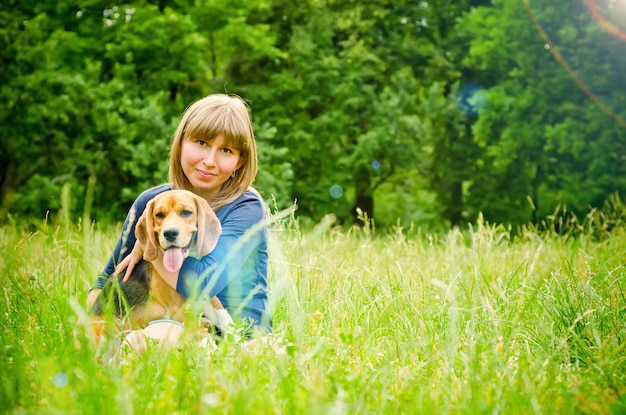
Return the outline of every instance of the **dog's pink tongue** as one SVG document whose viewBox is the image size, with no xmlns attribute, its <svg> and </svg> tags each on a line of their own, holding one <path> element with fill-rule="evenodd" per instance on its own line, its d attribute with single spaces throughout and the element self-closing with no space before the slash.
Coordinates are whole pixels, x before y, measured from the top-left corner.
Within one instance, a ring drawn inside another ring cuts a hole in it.
<svg viewBox="0 0 626 415">
<path fill-rule="evenodd" d="M 163 264 L 165 268 L 168 272 L 174 273 L 178 272 L 182 265 L 184 259 L 182 249 L 180 248 L 170 248 L 165 251 L 163 260 Z"/>
</svg>

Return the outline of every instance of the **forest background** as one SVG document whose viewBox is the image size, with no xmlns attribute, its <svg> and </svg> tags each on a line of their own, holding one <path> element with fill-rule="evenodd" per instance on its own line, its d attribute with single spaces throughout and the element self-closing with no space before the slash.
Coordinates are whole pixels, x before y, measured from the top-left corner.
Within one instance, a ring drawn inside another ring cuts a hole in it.
<svg viewBox="0 0 626 415">
<path fill-rule="evenodd" d="M 208 93 L 223 92 L 243 96 L 251 107 L 259 148 L 260 172 L 256 185 L 271 206 L 281 209 L 298 203 L 298 216 L 316 221 L 332 212 L 342 224 L 353 221 L 357 206 L 380 227 L 413 225 L 433 231 L 474 222 L 481 214 L 488 221 L 511 224 L 539 223 L 557 211 L 581 215 L 620 204 L 619 195 L 626 193 L 626 34 L 626 2 L 618 0 L 361 0 L 165 0 L 151 1 L 3 0 L 0 15 L 0 221 L 65 217 L 104 221 L 122 221 L 131 202 L 143 190 L 167 180 L 168 150 L 172 134 L 185 107 Z"/>
</svg>

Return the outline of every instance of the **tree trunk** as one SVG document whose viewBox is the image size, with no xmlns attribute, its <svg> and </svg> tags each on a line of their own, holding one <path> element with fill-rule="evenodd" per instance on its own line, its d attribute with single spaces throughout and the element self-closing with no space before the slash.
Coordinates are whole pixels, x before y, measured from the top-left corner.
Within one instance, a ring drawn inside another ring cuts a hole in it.
<svg viewBox="0 0 626 415">
<path fill-rule="evenodd" d="M 355 201 L 352 210 L 355 220 L 359 224 L 364 225 L 364 222 L 359 220 L 357 210 L 359 208 L 368 219 L 373 219 L 374 215 L 374 206 L 373 189 L 371 185 L 370 172 L 367 167 L 360 167 L 355 170 L 354 176 L 355 192 Z"/>
<path fill-rule="evenodd" d="M 6 207 L 5 204 L 7 196 L 15 192 L 15 175 L 16 177 L 15 165 L 11 160 L 8 163 L 4 165 L 2 171 L 0 175 L 0 211 L 4 211 Z"/>
<path fill-rule="evenodd" d="M 447 217 L 450 222 L 452 228 L 458 227 L 462 219 L 463 199 L 462 182 L 458 181 L 451 183 L 450 182 L 449 203 L 447 210 Z"/>
</svg>

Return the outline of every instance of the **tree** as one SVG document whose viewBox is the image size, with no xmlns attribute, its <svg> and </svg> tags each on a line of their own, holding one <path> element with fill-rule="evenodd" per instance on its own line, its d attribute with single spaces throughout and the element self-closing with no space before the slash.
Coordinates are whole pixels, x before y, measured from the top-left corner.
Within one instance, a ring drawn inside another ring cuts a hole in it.
<svg viewBox="0 0 626 415">
<path fill-rule="evenodd" d="M 277 4 L 271 24 L 287 56 L 280 66 L 272 65 L 254 86 L 249 87 L 248 94 L 260 103 L 262 118 L 272 120 L 277 130 L 277 146 L 288 148 L 294 174 L 293 192 L 303 213 L 317 219 L 329 212 L 334 212 L 342 220 L 351 222 L 357 207 L 372 218 L 374 209 L 374 191 L 399 171 L 415 162 L 418 123 L 415 115 L 417 86 L 414 70 L 419 59 L 419 41 L 414 43 L 414 7 L 386 1 L 358 2 L 312 2 L 286 3 Z"/>
<path fill-rule="evenodd" d="M 17 4 L 9 11 L 1 11 L 3 50 L 1 54 L 4 64 L 0 94 L 6 104 L 0 111 L 1 136 L 11 138 L 2 142 L 2 192 L 0 196 L 0 211 L 38 219 L 63 208 L 74 216 L 87 212 L 99 219 L 121 219 L 134 198 L 144 189 L 167 180 L 168 154 L 169 143 L 180 115 L 190 102 L 212 92 L 224 92 L 230 60 L 217 61 L 215 56 L 230 56 L 244 37 L 251 44 L 271 44 L 273 40 L 262 36 L 264 32 L 240 17 L 252 13 L 264 4 L 260 1 L 237 4 L 209 1 L 215 7 L 228 7 L 224 16 L 236 16 L 214 26 L 212 32 L 207 30 L 201 5 L 163 0 L 154 5 L 138 2 L 122 5 L 88 1 L 78 5 L 70 1 L 56 2 L 35 1 Z M 265 162 L 272 165 L 272 157 L 280 157 L 281 151 L 259 143 Z M 272 137 L 272 126 L 260 130 L 259 137 Z M 272 182 L 271 170 L 267 169 L 259 179 Z M 269 47 L 258 53 L 278 53 Z M 87 195 L 93 191 L 93 210 Z M 288 172 L 288 166 L 282 166 L 280 173 Z"/>
<path fill-rule="evenodd" d="M 601 97 L 608 102 L 618 102 L 623 99 L 616 94 L 624 84 L 622 72 L 624 53 L 614 53 L 625 48 L 623 43 L 611 38 L 601 31 L 582 2 L 533 2 L 533 6 L 514 0 L 506 0 L 493 7 L 476 8 L 462 23 L 474 35 L 466 65 L 498 81 L 488 89 L 488 105 L 482 108 L 474 129 L 475 142 L 485 150 L 485 157 L 481 158 L 477 174 L 469 189 L 469 203 L 475 211 L 482 211 L 488 219 L 499 222 L 523 223 L 532 220 L 536 221 L 552 212 L 558 204 L 565 204 L 579 213 L 586 211 L 590 205 L 599 206 L 612 192 L 625 190 L 624 168 L 617 155 L 625 145 L 624 129 L 597 105 L 596 98 Z M 526 20 L 518 19 L 520 15 L 529 16 Z"/>
<path fill-rule="evenodd" d="M 474 179 L 476 172 L 476 163 L 480 156 L 481 150 L 473 140 L 472 129 L 480 107 L 485 104 L 481 99 L 484 87 L 489 80 L 483 78 L 471 68 L 464 65 L 463 62 L 467 54 L 470 38 L 458 22 L 464 14 L 473 8 L 490 2 L 478 0 L 464 1 L 439 1 L 436 6 L 426 5 L 421 31 L 429 44 L 426 66 L 423 73 L 424 84 L 420 92 L 420 107 L 419 112 L 424 125 L 422 134 L 426 149 L 422 171 L 439 202 L 443 219 L 453 228 L 473 219 L 466 206 L 466 185 Z"/>
</svg>

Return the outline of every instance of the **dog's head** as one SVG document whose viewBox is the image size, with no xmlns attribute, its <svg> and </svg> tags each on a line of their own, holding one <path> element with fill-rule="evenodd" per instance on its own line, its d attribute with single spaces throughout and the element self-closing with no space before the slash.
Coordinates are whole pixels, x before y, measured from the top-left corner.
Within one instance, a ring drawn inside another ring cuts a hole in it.
<svg viewBox="0 0 626 415">
<path fill-rule="evenodd" d="M 214 249 L 221 231 L 220 222 L 206 200 L 189 191 L 183 190 L 172 190 L 158 195 L 148 203 L 135 228 L 135 234 L 144 251 L 144 260 L 153 261 L 157 258 L 159 248 L 164 252 L 164 267 L 171 272 L 177 272 L 185 258 L 190 254 L 190 250 L 195 250 L 195 256 L 199 258 L 209 253 Z"/>
</svg>

